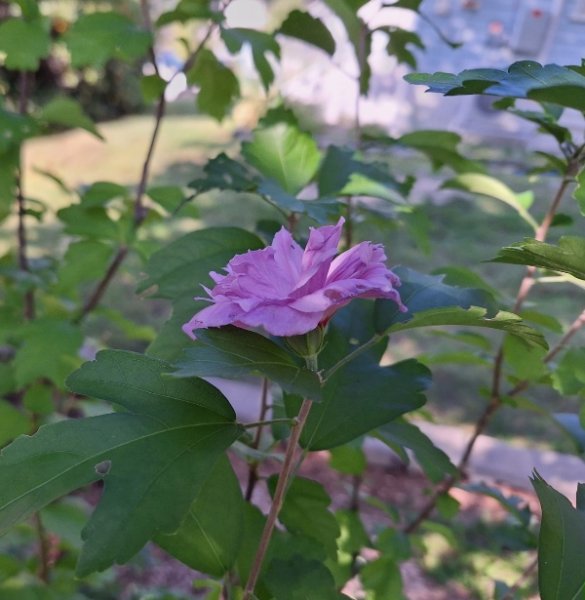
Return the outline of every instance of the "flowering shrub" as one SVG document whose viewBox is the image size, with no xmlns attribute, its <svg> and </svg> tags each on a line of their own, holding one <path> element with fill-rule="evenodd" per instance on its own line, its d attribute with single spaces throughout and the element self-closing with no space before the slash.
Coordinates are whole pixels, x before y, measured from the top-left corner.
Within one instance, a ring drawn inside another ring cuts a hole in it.
<svg viewBox="0 0 585 600">
<path fill-rule="evenodd" d="M 547 413 L 524 394 L 537 384 L 567 396 L 584 395 L 583 348 L 571 348 L 585 322 L 582 308 L 569 324 L 525 306 L 536 283 L 574 285 L 579 299 L 584 285 L 585 241 L 580 234 L 547 243 L 550 228 L 572 222 L 558 210 L 572 184 L 580 210 L 585 213 L 585 146 L 559 121 L 563 108 L 584 110 L 585 69 L 521 62 L 508 69 L 410 75 L 409 81 L 449 95 L 478 94 L 505 96 L 498 106 L 537 125 L 559 145 L 557 153 L 539 153 L 539 170 L 555 173 L 560 184 L 543 216 L 531 206 L 531 194 L 517 194 L 459 151 L 459 136 L 443 131 L 413 132 L 396 139 L 357 133 L 359 150 L 319 145 L 288 108 L 272 107 L 241 146 L 241 157 L 214 156 L 190 185 L 150 186 L 152 159 L 167 106 L 165 93 L 182 77 L 197 88 L 197 110 L 223 120 L 241 93 L 230 59 L 248 46 L 264 89 L 273 84 L 281 37 L 292 37 L 332 56 L 337 43 L 324 21 L 303 10 L 293 10 L 272 33 L 230 26 L 225 17 L 226 3 L 179 1 L 152 21 L 147 1 L 142 25 L 101 5 L 89 8 L 73 23 L 48 34 L 49 5 L 17 0 L 1 3 L 0 58 L 17 86 L 17 102 L 0 104 L 0 219 L 15 223 L 14 245 L 0 261 L 0 512 L 0 597 L 79 598 L 73 567 L 91 597 L 103 596 L 107 582 L 95 573 L 129 562 L 148 543 L 156 544 L 185 565 L 206 575 L 208 598 L 278 600 L 350 598 L 350 581 L 367 600 L 398 600 L 403 597 L 400 563 L 425 554 L 421 530 L 455 536 L 440 519 L 457 511 L 449 492 L 464 481 L 477 439 L 503 407 Z M 135 190 L 105 180 L 73 191 L 55 174 L 45 173 L 73 202 L 57 211 L 27 194 L 26 170 L 21 161 L 23 145 L 50 126 L 78 127 L 101 139 L 99 130 L 74 99 L 58 94 L 39 107 L 30 98 L 42 60 L 67 54 L 71 80 L 79 70 L 102 70 L 109 59 L 149 62 L 142 80 L 143 99 L 156 105 L 154 126 Z M 450 171 L 444 186 L 497 199 L 513 210 L 534 237 L 501 249 L 493 261 L 528 266 L 512 301 L 459 265 L 446 277 L 421 273 L 404 266 L 389 270 L 381 244 L 360 240 L 359 223 L 367 225 L 375 242 L 401 226 L 424 248 L 424 209 L 407 203 L 413 180 L 378 160 L 398 147 L 424 154 L 433 167 Z M 481 594 L 512 600 L 528 595 L 537 569 L 542 600 L 578 600 L 585 586 L 581 557 L 585 526 L 581 491 L 575 508 L 536 473 L 532 481 L 544 512 L 537 542 L 534 514 L 497 489 L 476 485 L 477 492 L 496 498 L 509 513 L 513 538 L 499 544 L 505 560 L 518 548 L 530 554 L 518 581 L 496 582 Z M 428 366 L 448 360 L 488 367 L 490 392 L 457 465 L 416 426 L 432 376 Z M 370 495 L 364 499 L 384 512 L 385 520 L 373 527 L 362 518 L 360 481 L 366 466 L 364 437 L 375 436 L 406 460 L 411 450 L 428 480 L 427 494 L 399 510 Z M 362 2 L 327 0 L 331 18 L 340 20 L 355 55 L 357 101 L 368 92 L 371 73 L 368 57 L 374 34 L 388 37 L 387 51 L 396 60 L 414 68 L 421 41 L 415 32 L 367 23 L 359 12 Z M 129 255 L 146 273 L 138 288 L 171 303 L 173 314 L 159 332 L 132 322 L 105 301 Z M 264 203 L 274 219 L 259 221 L 252 232 L 237 226 L 200 228 L 196 204 L 199 194 L 216 191 L 219 212 L 224 191 Z M 201 38 L 168 81 L 162 78 L 154 49 L 158 28 L 193 20 L 202 24 Z M 336 468 L 353 476 L 349 510 L 330 508 L 331 500 L 321 483 L 296 475 L 308 454 L 327 450 Z M 431 342 L 422 357 L 396 361 L 387 350 L 392 335 L 438 327 L 449 339 L 472 346 L 468 351 L 433 357 Z M 259 378 L 259 419 L 238 417 L 228 398 L 208 379 Z M 30 253 L 31 240 L 42 239 L 45 216 L 49 231 L 58 220 L 63 238 L 49 251 Z M 128 337 L 119 345 L 136 350 L 105 349 L 92 356 L 92 346 L 105 347 L 115 325 Z M 189 233 L 161 242 L 158 223 L 179 222 Z M 381 10 L 405 9 L 428 20 L 418 0 L 401 0 Z M 583 431 L 578 413 L 558 419 L 582 443 Z M 266 515 L 251 502 L 261 485 L 271 498 Z M 22 550 L 33 536 L 38 551 L 30 560 Z M 243 490 L 232 463 L 244 464 L 246 484 Z M 279 473 L 266 478 L 263 463 L 274 459 Z M 515 107 L 517 98 L 537 102 L 532 112 Z M 91 485 L 90 499 L 72 494 Z M 191 298 L 202 285 L 207 298 Z"/>
</svg>

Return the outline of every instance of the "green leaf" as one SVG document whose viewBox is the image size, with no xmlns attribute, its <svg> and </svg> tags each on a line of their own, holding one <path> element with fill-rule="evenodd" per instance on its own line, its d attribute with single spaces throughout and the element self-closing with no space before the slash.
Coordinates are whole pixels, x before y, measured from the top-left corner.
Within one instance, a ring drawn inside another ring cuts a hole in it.
<svg viewBox="0 0 585 600">
<path fill-rule="evenodd" d="M 389 34 L 389 40 L 386 47 L 387 55 L 394 56 L 399 64 L 402 63 L 406 64 L 412 68 L 416 68 L 417 64 L 416 56 L 408 46 L 412 46 L 424 50 L 425 46 L 420 37 L 417 33 L 398 27 L 385 27 L 380 29 Z"/>
<path fill-rule="evenodd" d="M 78 356 L 78 351 L 83 341 L 83 335 L 79 329 L 67 321 L 48 318 L 41 318 L 24 326 L 22 333 L 22 344 L 14 360 L 15 377 L 18 388 L 23 388 L 38 379 L 43 378 L 49 379 L 59 388 L 63 388 L 65 379 L 81 362 Z"/>
<path fill-rule="evenodd" d="M 179 381 L 164 377 L 171 369 L 165 363 L 136 354 L 119 351 L 105 351 L 98 354 L 97 360 L 86 364 L 69 378 L 68 383 L 72 392 L 90 395 L 120 405 L 125 411 L 79 420 L 63 421 L 42 427 L 35 436 L 20 438 L 3 450 L 0 460 L 0 533 L 4 531 L 57 498 L 98 479 L 106 479 L 101 501 L 84 531 L 85 544 L 78 563 L 78 575 L 84 575 L 130 559 L 150 538 L 163 533 L 171 533 L 178 528 L 204 481 L 223 452 L 242 432 L 234 422 L 235 414 L 224 396 L 212 386 L 201 380 Z"/>
<path fill-rule="evenodd" d="M 338 600 L 345 597 L 336 591 L 333 577 L 325 565 L 318 561 L 309 559 L 297 554 L 287 560 L 274 558 L 269 564 L 267 571 L 264 576 L 263 581 L 273 597 L 279 600 L 304 600 L 312 598 L 322 600 Z"/>
<path fill-rule="evenodd" d="M 341 534 L 336 518 L 328 509 L 331 499 L 321 484 L 309 479 L 297 477 L 293 480 L 288 490 L 279 516 L 279 520 L 289 532 L 315 540 L 324 548 L 328 556 L 335 557 L 337 549 L 336 539 Z M 268 481 L 269 492 L 273 495 L 277 485 L 277 476 L 271 476 Z"/>
<path fill-rule="evenodd" d="M 45 383 L 38 383 L 28 387 L 23 398 L 23 404 L 26 409 L 34 413 L 41 415 L 51 414 L 54 410 L 53 395 L 53 391 L 50 386 Z"/>
<path fill-rule="evenodd" d="M 4 400 L 0 399 L 0 448 L 20 435 L 27 433 L 31 430 L 32 425 L 26 415 L 25 415 L 16 408 Z"/>
<path fill-rule="evenodd" d="M 168 185 L 170 186 L 155 186 L 147 189 L 147 194 L 152 200 L 158 204 L 170 215 L 180 214 L 194 218 L 198 217 L 198 210 L 192 203 L 186 203 L 187 199 L 182 187 Z"/>
<path fill-rule="evenodd" d="M 418 427 L 402 419 L 398 419 L 379 428 L 375 434 L 376 437 L 391 447 L 395 444 L 412 450 L 420 466 L 432 482 L 437 483 L 441 481 L 448 475 L 456 475 L 456 468 L 445 453 L 434 445 L 432 441 Z"/>
<path fill-rule="evenodd" d="M 506 367 L 510 370 L 515 377 L 521 380 L 536 381 L 542 378 L 548 371 L 544 358 L 546 354 L 546 349 L 540 346 L 532 346 L 528 347 L 518 338 L 513 336 L 509 336 L 504 340 L 503 347 Z"/>
<path fill-rule="evenodd" d="M 140 86 L 143 98 L 144 98 L 145 102 L 150 103 L 159 99 L 165 92 L 168 83 L 157 74 L 152 74 L 143 76 L 140 81 Z"/>
<path fill-rule="evenodd" d="M 86 206 L 82 204 L 74 204 L 61 209 L 57 212 L 57 216 L 65 225 L 64 231 L 69 234 L 96 239 L 120 241 L 122 233 L 119 223 L 111 219 L 106 209 L 98 206 Z"/>
<path fill-rule="evenodd" d="M 200 89 L 197 95 L 197 105 L 198 109 L 220 121 L 225 117 L 234 101 L 241 94 L 238 80 L 231 70 L 218 60 L 213 52 L 204 48 L 199 53 L 196 61 L 187 73 L 187 80 L 190 85 L 197 85 Z"/>
<path fill-rule="evenodd" d="M 327 381 L 323 390 L 323 399 L 321 403 L 313 405 L 301 437 L 301 445 L 311 450 L 319 450 L 332 448 L 348 442 L 392 421 L 404 413 L 420 408 L 426 401 L 423 393 L 430 382 L 430 371 L 415 360 L 407 360 L 388 367 L 380 367 L 370 354 L 362 354 L 335 372 Z M 292 417 L 295 413 L 296 405 L 288 398 L 287 413 Z"/>
<path fill-rule="evenodd" d="M 513 495 L 509 496 L 505 496 L 499 488 L 489 486 L 482 482 L 478 483 L 470 483 L 460 484 L 459 487 L 474 494 L 482 494 L 490 497 L 497 501 L 507 512 L 514 516 L 519 523 L 525 527 L 529 526 L 532 514 L 530 507 L 526 500 L 518 496 Z"/>
<path fill-rule="evenodd" d="M 222 269 L 234 255 L 244 253 L 249 250 L 261 249 L 264 243 L 256 236 L 242 229 L 231 227 L 213 227 L 187 234 L 172 242 L 153 254 L 145 268 L 147 278 L 140 284 L 138 292 L 142 292 L 152 286 L 157 286 L 156 297 L 174 299 L 188 295 L 192 297 L 200 292 L 201 286 L 211 284 L 210 271 Z"/>
<path fill-rule="evenodd" d="M 217 21 L 221 20 L 221 14 L 212 11 L 209 0 L 180 0 L 174 9 L 161 14 L 157 20 L 156 25 L 161 27 L 170 23 L 177 22 L 184 23 L 193 19 L 213 19 Z"/>
<path fill-rule="evenodd" d="M 232 159 L 222 152 L 217 156 L 207 162 L 203 169 L 206 177 L 194 180 L 189 183 L 189 187 L 193 189 L 199 194 L 215 189 L 224 190 L 228 189 L 238 192 L 252 192 L 256 190 L 261 180 L 244 165 Z"/>
<path fill-rule="evenodd" d="M 82 107 L 79 102 L 71 98 L 65 97 L 55 97 L 41 109 L 38 118 L 49 123 L 60 125 L 67 127 L 84 129 L 102 140 L 104 139 L 99 132 L 90 117 L 84 112 Z"/>
<path fill-rule="evenodd" d="M 553 374 L 553 386 L 561 395 L 574 395 L 579 393 L 585 389 L 585 348 L 572 348 L 567 350 L 559 361 L 556 369 Z"/>
<path fill-rule="evenodd" d="M 242 28 L 234 28 L 228 29 L 222 28 L 221 33 L 222 38 L 228 50 L 233 54 L 240 52 L 245 44 L 250 46 L 255 67 L 260 77 L 265 90 L 267 91 L 274 79 L 274 73 L 271 65 L 267 58 L 267 54 L 272 54 L 277 60 L 280 59 L 280 47 L 273 35 L 252 29 Z"/>
<path fill-rule="evenodd" d="M 510 188 L 500 181 L 487 175 L 480 173 L 464 173 L 444 183 L 441 188 L 456 189 L 463 190 L 471 193 L 485 195 L 501 201 L 513 208 L 525 222 L 527 222 L 535 231 L 539 226 L 522 203 L 520 195 L 513 192 Z"/>
<path fill-rule="evenodd" d="M 397 139 L 398 144 L 412 148 L 426 155 L 435 169 L 445 166 L 451 167 L 456 173 L 479 172 L 484 172 L 483 166 L 476 162 L 468 159 L 458 151 L 458 146 L 461 141 L 461 137 L 457 134 L 453 132 L 440 130 L 419 130 L 406 134 Z"/>
<path fill-rule="evenodd" d="M 359 475 L 363 473 L 367 465 L 367 460 L 365 454 L 360 445 L 352 444 L 346 444 L 332 449 L 330 452 L 329 466 L 333 469 L 342 473 L 352 475 Z"/>
<path fill-rule="evenodd" d="M 585 215 L 585 169 L 582 169 L 576 177 L 577 185 L 573 193 L 573 198 L 577 201 L 582 215 Z"/>
<path fill-rule="evenodd" d="M 365 600 L 384 600 L 388 599 L 397 600 L 406 600 L 403 593 L 402 580 L 400 570 L 394 559 L 383 556 L 382 557 L 366 564 L 362 569 L 360 573 L 360 578 L 366 593 Z"/>
<path fill-rule="evenodd" d="M 36 0 L 11 0 L 20 6 L 23 16 L 25 20 L 32 20 L 36 19 L 41 15 L 40 10 L 38 4 Z"/>
<path fill-rule="evenodd" d="M 499 311 L 496 315 L 490 316 L 484 308 L 472 307 L 466 310 L 458 307 L 446 307 L 424 311 L 416 314 L 409 321 L 393 323 L 383 330 L 385 334 L 389 334 L 414 328 L 438 326 L 463 326 L 489 328 L 502 331 L 516 336 L 529 346 L 540 346 L 544 348 L 548 348 L 546 341 L 540 333 L 526 325 L 521 318 L 513 313 Z M 387 317 L 381 316 L 382 322 L 388 322 Z M 383 308 L 379 309 L 383 312 Z"/>
<path fill-rule="evenodd" d="M 284 35 L 298 39 L 321 49 L 331 56 L 334 54 L 336 45 L 333 37 L 330 32 L 320 19 L 314 17 L 308 13 L 298 10 L 293 10 L 287 17 L 276 33 Z"/>
<path fill-rule="evenodd" d="M 280 123 L 273 126 L 256 130 L 253 139 L 249 142 L 242 144 L 242 153 L 248 162 L 261 172 L 268 179 L 274 179 L 288 194 L 295 195 L 300 191 L 311 181 L 317 170 L 320 160 L 320 153 L 316 143 L 310 135 L 303 132 L 296 127 L 286 123 Z"/>
<path fill-rule="evenodd" d="M 98 181 L 91 184 L 81 195 L 81 201 L 84 207 L 93 207 L 104 206 L 110 201 L 117 198 L 124 199 L 128 197 L 128 187 L 109 181 Z"/>
<path fill-rule="evenodd" d="M 262 335 L 234 327 L 229 326 L 198 331 L 196 344 L 186 349 L 181 358 L 175 362 L 176 369 L 174 377 L 213 376 L 237 379 L 252 374 L 262 375 L 281 386 L 285 391 L 302 395 L 317 401 L 321 398 L 320 382 L 316 374 L 299 365 L 291 355 L 280 346 Z"/>
<path fill-rule="evenodd" d="M 466 70 L 456 75 L 442 72 L 437 72 L 433 74 L 421 73 L 407 75 L 405 78 L 409 83 L 428 86 L 428 91 L 450 96 L 455 95 L 480 94 L 519 98 L 527 98 L 542 102 L 546 102 L 585 111 L 585 76 L 581 67 L 564 67 L 553 64 L 543 66 L 533 61 L 520 61 L 511 65 L 507 71 L 495 69 L 476 69 Z"/>
<path fill-rule="evenodd" d="M 565 236 L 560 238 L 558 246 L 527 238 L 523 241 L 500 250 L 498 254 L 492 261 L 503 263 L 529 265 L 569 274 L 579 279 L 585 280 L 585 238 L 574 236 Z"/>
<path fill-rule="evenodd" d="M 29 21 L 13 18 L 0 23 L 0 52 L 5 53 L 4 66 L 9 69 L 19 71 L 37 71 L 40 61 L 49 55 L 51 42 L 49 33 L 41 18 Z"/>
<path fill-rule="evenodd" d="M 396 323 L 407 322 L 417 313 L 437 308 L 452 307 L 469 308 L 473 306 L 485 307 L 491 314 L 495 312 L 495 305 L 492 297 L 485 289 L 475 288 L 466 288 L 445 284 L 445 275 L 431 275 L 423 274 L 408 268 L 400 267 L 393 270 L 400 277 L 401 285 L 399 289 L 402 302 L 408 307 L 408 312 L 402 313 L 393 301 L 376 301 L 375 312 L 376 330 L 381 331 Z"/>
<path fill-rule="evenodd" d="M 180 561 L 195 570 L 221 578 L 234 564 L 239 551 L 243 524 L 243 499 L 238 480 L 227 458 L 223 457 L 217 462 L 208 478 L 204 482 L 179 529 L 171 535 L 160 535 L 155 538 L 156 543 Z"/>
<path fill-rule="evenodd" d="M 369 196 L 400 203 L 404 202 L 403 196 L 408 192 L 405 185 L 398 182 L 392 177 L 385 166 L 377 163 L 365 163 L 355 158 L 355 154 L 353 150 L 341 148 L 334 146 L 329 146 L 319 171 L 318 184 L 320 196 L 336 195 L 353 196 Z"/>
<path fill-rule="evenodd" d="M 103 67 L 109 59 L 114 58 L 131 61 L 145 56 L 152 41 L 151 34 L 137 25 L 129 18 L 117 12 L 94 12 L 80 16 L 62 38 L 70 51 L 72 67 L 76 68 L 88 66 Z"/>
<path fill-rule="evenodd" d="M 84 240 L 70 244 L 57 272 L 56 292 L 75 298 L 79 294 L 78 286 L 82 283 L 99 279 L 103 274 L 113 255 L 114 249 L 108 244 L 95 240 Z"/>
<path fill-rule="evenodd" d="M 535 472 L 531 480 L 534 488 L 539 498 L 542 509 L 542 519 L 539 538 L 539 589 L 542 600 L 582 600 L 585 589 L 585 571 L 583 567 L 585 560 L 585 547 L 583 543 L 585 536 L 585 512 L 575 509 L 565 497 L 549 485 Z"/>
</svg>

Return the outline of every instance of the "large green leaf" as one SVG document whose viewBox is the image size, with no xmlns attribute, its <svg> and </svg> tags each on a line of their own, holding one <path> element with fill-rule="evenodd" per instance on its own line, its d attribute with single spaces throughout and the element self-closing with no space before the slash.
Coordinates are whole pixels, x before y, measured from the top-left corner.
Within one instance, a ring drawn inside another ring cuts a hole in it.
<svg viewBox="0 0 585 600">
<path fill-rule="evenodd" d="M 306 396 L 314 400 L 319 400 L 321 396 L 320 383 L 316 374 L 301 366 L 297 362 L 288 352 L 271 340 L 259 334 L 234 327 L 224 327 L 197 331 L 198 341 L 191 347 L 187 348 L 175 363 L 177 369 L 174 374 L 176 377 L 213 376 L 237 379 L 250 374 L 261 374 L 282 387 L 286 391 Z"/>
<path fill-rule="evenodd" d="M 579 279 L 585 280 L 585 238 L 574 236 L 564 236 L 559 241 L 558 246 L 531 239 L 527 239 L 515 245 L 501 249 L 493 262 L 529 265 L 569 274 Z"/>
<path fill-rule="evenodd" d="M 81 15 L 63 37 L 71 55 L 72 67 L 82 67 L 87 66 L 102 67 L 109 59 L 114 58 L 126 60 L 134 60 L 145 56 L 151 43 L 151 34 L 138 26 L 129 18 L 119 13 L 113 12 L 95 12 Z"/>
<path fill-rule="evenodd" d="M 442 187 L 452 189 L 458 189 L 466 191 L 470 193 L 485 195 L 496 199 L 507 204 L 511 207 L 535 230 L 539 227 L 535 220 L 530 214 L 522 201 L 524 196 L 515 193 L 507 186 L 497 179 L 481 173 L 464 173 L 444 183 Z"/>
<path fill-rule="evenodd" d="M 139 286 L 139 291 L 143 291 L 152 286 L 157 286 L 156 296 L 173 300 L 186 295 L 195 296 L 201 294 L 201 284 L 210 285 L 209 271 L 223 268 L 234 255 L 261 248 L 263 244 L 257 236 L 244 230 L 233 227 L 218 228 L 205 229 L 187 234 L 172 242 L 153 254 L 145 268 L 147 277 Z"/>
<path fill-rule="evenodd" d="M 231 70 L 218 60 L 213 52 L 204 48 L 199 53 L 196 61 L 187 73 L 187 80 L 190 85 L 197 85 L 200 89 L 197 95 L 197 106 L 199 110 L 221 121 L 227 114 L 231 105 L 240 96 L 240 89 L 238 80 Z"/>
<path fill-rule="evenodd" d="M 283 506 L 279 514 L 279 520 L 291 533 L 313 539 L 323 547 L 329 557 L 335 558 L 337 547 L 336 540 L 340 533 L 339 526 L 335 517 L 328 509 L 331 499 L 321 484 L 312 480 L 298 477 L 293 480 L 287 492 Z M 268 481 L 268 485 L 271 495 L 273 495 L 277 485 L 277 476 L 272 476 Z"/>
<path fill-rule="evenodd" d="M 442 72 L 431 74 L 423 73 L 409 74 L 405 78 L 409 83 L 428 86 L 428 91 L 440 93 L 448 96 L 474 94 L 482 94 L 518 98 L 527 98 L 543 102 L 547 102 L 579 110 L 585 112 L 585 75 L 582 67 L 564 67 L 553 64 L 543 66 L 533 61 L 520 61 L 511 65 L 507 71 L 488 68 L 465 70 L 456 75 Z"/>
<path fill-rule="evenodd" d="M 155 535 L 176 531 L 203 483 L 221 454 L 241 433 L 241 428 L 234 423 L 235 414 L 224 396 L 212 386 L 201 380 L 178 381 L 164 376 L 171 370 L 165 363 L 133 353 L 118 351 L 105 351 L 98 354 L 97 360 L 86 364 L 69 378 L 68 383 L 73 392 L 92 396 L 120 405 L 125 411 L 79 420 L 63 421 L 42 427 L 34 437 L 20 437 L 3 451 L 0 461 L 0 533 L 57 498 L 98 479 L 106 480 L 102 498 L 83 533 L 85 544 L 78 563 L 78 573 L 82 575 L 126 561 Z"/>
<path fill-rule="evenodd" d="M 549 485 L 535 472 L 532 483 L 538 495 L 542 509 L 542 519 L 539 538 L 539 589 L 542 600 L 582 600 L 585 593 L 585 543 L 585 511 L 574 508 L 565 497 Z"/>
<path fill-rule="evenodd" d="M 240 52 L 245 44 L 250 47 L 254 64 L 266 91 L 274 80 L 274 73 L 271 65 L 267 58 L 267 54 L 272 54 L 276 60 L 280 58 L 280 47 L 273 35 L 252 29 L 244 28 L 235 28 L 227 29 L 223 28 L 221 32 L 222 39 L 230 52 L 234 54 Z"/>
<path fill-rule="evenodd" d="M 456 468 L 445 453 L 434 445 L 432 441 L 416 426 L 402 419 L 398 419 L 379 428 L 374 436 L 392 447 L 405 447 L 412 450 L 419 464 L 431 481 L 437 483 L 447 476 L 456 474 Z"/>
<path fill-rule="evenodd" d="M 216 464 L 211 473 L 199 491 L 179 529 L 174 534 L 156 536 L 155 542 L 176 558 L 193 569 L 217 577 L 222 577 L 234 564 L 239 551 L 243 524 L 243 498 L 238 480 L 227 458 L 223 457 Z"/>
<path fill-rule="evenodd" d="M 298 10 L 293 10 L 287 17 L 276 33 L 296 38 L 319 48 L 323 50 L 330 55 L 333 55 L 336 47 L 334 38 L 322 21 L 305 12 Z"/>
<path fill-rule="evenodd" d="M 377 356 L 369 353 L 364 353 L 335 372 L 327 381 L 323 390 L 323 399 L 321 403 L 313 405 L 301 438 L 301 445 L 311 450 L 328 449 L 346 443 L 383 425 L 410 411 L 420 408 L 425 402 L 424 391 L 430 382 L 430 371 L 415 360 L 407 360 L 388 367 L 380 367 L 377 363 Z M 298 410 L 298 402 L 287 397 L 287 411 L 292 417 Z M 343 343 L 341 338 L 334 343 Z"/>
<path fill-rule="evenodd" d="M 64 97 L 57 97 L 53 99 L 42 108 L 38 116 L 42 120 L 50 123 L 74 128 L 78 127 L 84 129 L 99 138 L 103 140 L 103 138 L 97 129 L 94 123 L 91 119 L 83 110 L 82 106 L 75 99 Z"/>
<path fill-rule="evenodd" d="M 310 135 L 303 132 L 296 127 L 287 123 L 279 123 L 270 127 L 257 129 L 252 140 L 242 145 L 242 152 L 247 161 L 261 172 L 264 177 L 275 180 L 287 193 L 295 195 L 310 182 L 317 170 L 320 160 L 320 153 L 316 143 Z"/>
<path fill-rule="evenodd" d="M 0 53 L 5 53 L 4 66 L 9 69 L 24 71 L 35 71 L 39 68 L 40 60 L 49 56 L 51 39 L 48 31 L 43 22 L 40 18 L 29 21 L 13 18 L 0 23 Z"/>
</svg>

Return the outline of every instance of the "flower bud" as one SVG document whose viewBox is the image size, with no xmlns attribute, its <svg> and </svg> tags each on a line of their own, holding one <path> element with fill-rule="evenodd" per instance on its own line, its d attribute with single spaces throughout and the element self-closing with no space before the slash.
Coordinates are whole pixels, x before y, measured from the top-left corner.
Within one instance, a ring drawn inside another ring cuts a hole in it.
<svg viewBox="0 0 585 600">
<path fill-rule="evenodd" d="M 312 357 L 316 357 L 321 351 L 323 347 L 325 335 L 325 327 L 320 325 L 318 327 L 305 334 L 293 336 L 289 336 L 284 338 L 288 346 L 298 355 L 306 359 Z"/>
</svg>

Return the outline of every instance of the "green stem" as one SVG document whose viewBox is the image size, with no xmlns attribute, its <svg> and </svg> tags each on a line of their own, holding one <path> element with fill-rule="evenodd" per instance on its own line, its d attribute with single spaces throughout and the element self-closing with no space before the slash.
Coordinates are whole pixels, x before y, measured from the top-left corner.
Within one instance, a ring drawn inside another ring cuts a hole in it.
<svg viewBox="0 0 585 600">
<path fill-rule="evenodd" d="M 270 509 L 244 591 L 243 600 L 252 600 L 253 595 L 279 514 L 282 507 L 291 476 L 294 476 L 294 458 L 301 434 L 306 423 L 312 404 L 312 400 L 305 398 L 302 404 L 298 415 L 293 422 L 291 434 L 286 451 L 283 466 L 280 473 Z M 316 355 L 306 358 L 307 367 L 311 370 L 316 372 L 318 368 Z"/>
<path fill-rule="evenodd" d="M 258 427 L 260 428 L 266 425 L 277 424 L 279 423 L 296 424 L 297 418 L 276 418 L 276 419 L 256 421 L 256 422 L 245 423 L 241 424 L 245 429 Z"/>
</svg>

